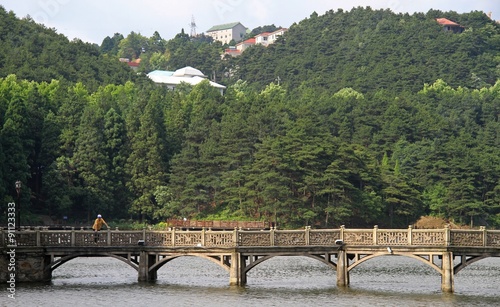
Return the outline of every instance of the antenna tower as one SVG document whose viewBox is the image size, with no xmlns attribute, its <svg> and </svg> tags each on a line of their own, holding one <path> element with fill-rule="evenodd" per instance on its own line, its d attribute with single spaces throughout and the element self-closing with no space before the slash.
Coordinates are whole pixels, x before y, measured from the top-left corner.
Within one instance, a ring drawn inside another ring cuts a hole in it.
<svg viewBox="0 0 500 307">
<path fill-rule="evenodd" d="M 190 35 L 191 37 L 195 37 L 196 35 L 196 25 L 194 15 L 192 15 L 192 17 L 190 25 L 191 30 Z"/>
</svg>

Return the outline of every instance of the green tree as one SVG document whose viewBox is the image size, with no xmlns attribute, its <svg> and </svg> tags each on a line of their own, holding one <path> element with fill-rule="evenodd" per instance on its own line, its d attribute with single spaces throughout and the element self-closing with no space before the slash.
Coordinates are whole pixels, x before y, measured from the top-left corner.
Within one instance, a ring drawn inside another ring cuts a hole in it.
<svg viewBox="0 0 500 307">
<path fill-rule="evenodd" d="M 167 179 L 168 167 L 168 162 L 165 157 L 166 148 L 163 124 L 163 113 L 158 102 L 159 102 L 161 97 L 157 96 L 159 92 L 153 91 L 151 95 L 141 94 L 142 99 L 148 99 L 144 101 L 136 101 L 137 104 L 129 115 L 127 132 L 130 140 L 130 153 L 127 159 L 125 167 L 127 173 L 130 179 L 126 184 L 127 188 L 132 192 L 132 200 L 129 212 L 138 217 L 143 221 L 152 219 L 159 206 L 153 194 L 159 186 L 164 186 Z"/>
<path fill-rule="evenodd" d="M 118 56 L 123 58 L 136 59 L 140 58 L 142 53 L 149 49 L 149 42 L 148 38 L 141 35 L 132 31 L 127 37 L 121 40 L 119 44 Z"/>
</svg>

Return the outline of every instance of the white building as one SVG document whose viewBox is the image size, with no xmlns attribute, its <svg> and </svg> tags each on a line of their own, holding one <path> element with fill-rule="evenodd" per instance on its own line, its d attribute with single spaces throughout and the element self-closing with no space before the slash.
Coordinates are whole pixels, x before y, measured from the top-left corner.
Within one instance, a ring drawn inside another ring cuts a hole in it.
<svg viewBox="0 0 500 307">
<path fill-rule="evenodd" d="M 285 28 L 281 28 L 273 32 L 268 35 L 268 44 L 272 44 L 289 29 Z"/>
<path fill-rule="evenodd" d="M 285 28 L 281 28 L 273 32 L 264 32 L 259 34 L 254 37 L 241 42 L 235 45 L 235 50 L 231 48 L 226 49 L 223 55 L 239 56 L 245 50 L 251 46 L 256 45 L 262 45 L 266 47 L 276 42 L 277 39 L 285 33 L 289 29 Z"/>
<path fill-rule="evenodd" d="M 255 44 L 259 44 L 261 45 L 268 46 L 269 44 L 273 44 L 278 38 L 279 37 L 283 35 L 287 30 L 286 28 L 282 28 L 270 33 L 268 32 L 264 32 L 259 34 L 255 36 Z"/>
<path fill-rule="evenodd" d="M 241 41 L 247 32 L 247 28 L 239 22 L 232 22 L 234 23 L 223 24 L 214 26 L 207 30 L 206 34 L 214 39 L 214 40 L 222 42 L 222 44 L 229 44 L 230 41 L 233 40 L 237 42 Z"/>
<path fill-rule="evenodd" d="M 156 70 L 149 73 L 147 75 L 152 81 L 158 84 L 164 85 L 173 90 L 179 85 L 184 82 L 193 86 L 201 82 L 206 79 L 206 76 L 199 70 L 189 66 L 182 68 L 177 70 L 173 72 L 171 71 L 166 71 Z M 222 95 L 226 87 L 215 82 L 209 81 L 210 85 L 218 89 Z"/>
</svg>

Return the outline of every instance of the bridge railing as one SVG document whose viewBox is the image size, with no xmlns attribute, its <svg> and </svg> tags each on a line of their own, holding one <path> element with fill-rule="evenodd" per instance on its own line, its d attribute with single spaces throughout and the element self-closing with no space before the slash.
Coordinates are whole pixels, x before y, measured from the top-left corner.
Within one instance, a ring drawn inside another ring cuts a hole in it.
<svg viewBox="0 0 500 307">
<path fill-rule="evenodd" d="M 346 229 L 341 227 L 342 240 L 345 244 L 358 245 L 373 245 L 396 246 L 447 246 L 447 238 L 449 235 L 449 229 L 414 229 L 411 227 L 405 230 L 399 229 L 380 229 L 376 226 L 372 229 Z"/>
<path fill-rule="evenodd" d="M 2 247 L 16 246 L 23 247 L 38 247 L 65 246 L 69 247 L 88 246 L 135 246 L 142 244 L 147 246 L 190 247 L 198 246 L 209 247 L 223 247 L 286 246 L 330 246 L 335 245 L 337 240 L 341 240 L 345 245 L 362 246 L 451 246 L 478 247 L 500 247 L 500 230 L 487 230 L 483 228 L 476 230 L 438 229 L 414 229 L 410 227 L 406 229 L 380 229 L 376 226 L 372 229 L 347 229 L 343 226 L 338 229 L 313 229 L 309 227 L 299 230 L 278 230 L 274 228 L 267 230 L 246 230 L 236 229 L 232 231 L 215 231 L 208 229 L 203 229 L 199 231 L 188 231 L 173 229 L 166 231 L 140 230 L 109 230 L 96 233 L 88 230 L 48 230 L 44 229 L 15 231 L 11 230 L 1 230 L 1 237 Z"/>
</svg>

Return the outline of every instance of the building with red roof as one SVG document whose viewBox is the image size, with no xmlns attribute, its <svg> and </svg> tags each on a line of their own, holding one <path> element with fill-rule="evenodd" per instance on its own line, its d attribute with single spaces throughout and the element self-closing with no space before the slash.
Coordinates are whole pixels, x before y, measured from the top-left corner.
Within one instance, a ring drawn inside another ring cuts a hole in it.
<svg viewBox="0 0 500 307">
<path fill-rule="evenodd" d="M 464 31 L 464 27 L 446 18 L 436 18 L 436 21 L 442 26 L 445 31 L 450 31 L 454 33 L 461 33 Z"/>
</svg>

